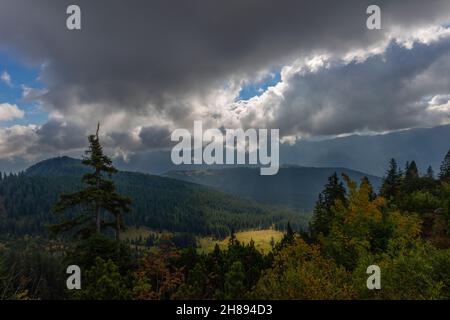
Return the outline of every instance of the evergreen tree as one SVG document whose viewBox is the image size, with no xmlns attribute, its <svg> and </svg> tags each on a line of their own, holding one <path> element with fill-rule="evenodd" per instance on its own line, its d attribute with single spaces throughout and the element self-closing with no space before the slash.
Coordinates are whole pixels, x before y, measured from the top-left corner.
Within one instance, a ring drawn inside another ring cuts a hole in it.
<svg viewBox="0 0 450 320">
<path fill-rule="evenodd" d="M 415 161 L 411 161 L 413 162 L 407 162 L 407 165 L 405 169 L 405 174 L 403 183 L 402 188 L 403 193 L 404 193 L 408 194 L 420 189 L 421 186 L 418 169 L 416 164 Z"/>
<path fill-rule="evenodd" d="M 432 179 L 434 179 L 434 171 L 432 167 L 430 166 L 429 166 L 426 173 L 426 177 Z"/>
<path fill-rule="evenodd" d="M 245 282 L 245 272 L 242 263 L 239 261 L 235 261 L 232 265 L 229 272 L 225 274 L 224 291 L 224 299 L 242 299 L 245 291 L 244 280 Z"/>
<path fill-rule="evenodd" d="M 289 221 L 286 228 L 286 232 L 280 242 L 280 246 L 277 248 L 278 250 L 284 247 L 293 243 L 295 239 L 295 233 L 292 228 L 290 223 Z"/>
<path fill-rule="evenodd" d="M 55 233 L 74 231 L 75 235 L 82 238 L 89 238 L 93 233 L 102 234 L 102 227 L 111 227 L 115 229 L 116 239 L 119 239 L 121 229 L 124 227 L 122 212 L 130 212 L 131 200 L 118 194 L 114 182 L 106 178 L 117 172 L 110 158 L 103 153 L 103 149 L 99 140 L 99 132 L 100 124 L 98 124 L 97 130 L 95 135 L 90 135 L 88 139 L 90 144 L 88 149 L 85 153 L 82 164 L 92 168 L 92 171 L 83 175 L 82 181 L 87 187 L 77 192 L 69 194 L 62 194 L 59 200 L 54 207 L 54 213 L 61 214 L 71 209 L 74 216 L 59 224 L 50 227 L 51 231 Z M 114 221 L 109 221 L 104 219 L 105 212 L 113 215 Z"/>
<path fill-rule="evenodd" d="M 413 161 L 406 167 L 405 174 L 405 180 L 411 180 L 419 177 L 417 165 L 416 165 L 415 161 Z"/>
<path fill-rule="evenodd" d="M 389 168 L 383 181 L 382 187 L 381 188 L 380 193 L 384 198 L 392 200 L 397 198 L 401 191 L 403 175 L 398 166 L 395 159 L 391 159 L 389 163 Z"/>
<path fill-rule="evenodd" d="M 288 222 L 286 230 L 286 234 L 285 237 L 290 240 L 293 240 L 295 235 L 295 233 L 292 228 L 290 222 Z"/>
<path fill-rule="evenodd" d="M 450 150 L 449 150 L 444 158 L 440 167 L 440 172 L 439 177 L 441 181 L 450 181 Z"/>
<path fill-rule="evenodd" d="M 231 232 L 229 240 L 229 246 L 233 246 L 234 245 L 239 244 L 239 241 L 237 240 L 234 228 L 231 228 Z"/>
<path fill-rule="evenodd" d="M 119 272 L 118 268 L 111 259 L 106 261 L 99 257 L 97 257 L 93 267 L 86 271 L 84 282 L 83 290 L 74 290 L 73 295 L 74 299 L 89 300 L 126 300 L 132 298 L 132 292 L 127 286 L 125 279 Z"/>
<path fill-rule="evenodd" d="M 312 235 L 317 235 L 320 233 L 327 235 L 334 217 L 333 207 L 335 206 L 336 201 L 340 201 L 346 206 L 346 191 L 342 183 L 339 179 L 336 172 L 328 178 L 328 181 L 323 191 L 319 194 L 319 198 L 314 209 L 313 218 L 310 227 Z"/>
</svg>

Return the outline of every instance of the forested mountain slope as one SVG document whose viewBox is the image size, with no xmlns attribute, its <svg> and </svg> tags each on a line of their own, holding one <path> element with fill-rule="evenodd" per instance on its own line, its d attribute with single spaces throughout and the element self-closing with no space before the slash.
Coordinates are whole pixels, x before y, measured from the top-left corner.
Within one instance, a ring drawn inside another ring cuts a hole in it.
<svg viewBox="0 0 450 320">
<path fill-rule="evenodd" d="M 144 226 L 157 230 L 164 230 L 176 232 L 185 232 L 223 237 L 230 233 L 231 229 L 239 230 L 253 228 L 264 228 L 273 225 L 283 228 L 289 220 L 295 226 L 306 225 L 305 218 L 292 210 L 273 208 L 225 194 L 207 187 L 163 177 L 133 172 L 119 172 L 111 178 L 116 182 L 119 192 L 133 199 L 133 213 L 126 218 L 127 224 L 134 226 Z M 4 234 L 33 234 L 46 232 L 45 225 L 55 221 L 55 217 L 50 210 L 61 192 L 73 192 L 81 187 L 80 176 L 87 171 L 79 160 L 65 157 L 43 161 L 16 175 L 4 175 L 0 183 L 0 217 L 2 221 L 0 231 Z"/>
</svg>

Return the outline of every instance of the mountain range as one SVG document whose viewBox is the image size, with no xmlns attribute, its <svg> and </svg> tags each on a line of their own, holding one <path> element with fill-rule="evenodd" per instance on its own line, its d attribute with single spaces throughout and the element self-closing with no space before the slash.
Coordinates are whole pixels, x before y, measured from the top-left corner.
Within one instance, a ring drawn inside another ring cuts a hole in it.
<svg viewBox="0 0 450 320">
<path fill-rule="evenodd" d="M 157 176 L 134 172 L 120 171 L 112 177 L 120 193 L 131 198 L 133 210 L 132 214 L 126 217 L 127 225 L 150 228 L 159 231 L 184 232 L 202 235 L 211 235 L 221 238 L 229 234 L 232 229 L 239 230 L 271 227 L 284 228 L 289 220 L 295 228 L 305 227 L 307 220 L 297 211 L 277 208 L 227 194 L 198 184 Z M 3 175 L 0 184 L 0 234 L 9 234 L 18 235 L 43 233 L 47 225 L 53 223 L 57 220 L 51 209 L 60 194 L 77 191 L 82 187 L 80 177 L 90 169 L 81 164 L 80 160 L 67 157 L 60 157 L 46 160 L 33 165 L 24 172 L 17 174 Z"/>
<path fill-rule="evenodd" d="M 382 177 L 385 173 L 390 159 L 394 157 L 402 168 L 407 161 L 415 160 L 421 173 L 425 173 L 430 164 L 437 173 L 442 160 L 450 147 L 450 124 L 431 128 L 418 128 L 381 134 L 365 135 L 354 134 L 349 136 L 323 139 L 319 140 L 305 139 L 299 139 L 295 144 L 280 144 L 280 163 L 286 165 L 294 165 L 306 167 L 340 167 L 352 169 L 376 176 Z M 205 169 L 210 169 L 212 166 L 175 166 L 171 161 L 170 151 L 162 151 L 155 150 L 128 155 L 127 161 L 116 157 L 115 162 L 119 168 L 126 170 L 163 174 L 169 171 L 176 170 Z"/>
<path fill-rule="evenodd" d="M 375 190 L 378 190 L 382 182 L 381 178 L 361 172 L 344 168 L 325 168 L 290 166 L 282 166 L 277 175 L 269 176 L 261 176 L 258 168 L 245 168 L 245 167 L 222 169 L 206 169 L 170 171 L 164 175 L 171 178 L 197 183 L 212 187 L 218 190 L 234 195 L 258 201 L 262 203 L 286 206 L 294 208 L 303 212 L 311 212 L 317 199 L 318 195 L 322 190 L 327 181 L 327 178 L 336 172 L 340 176 L 344 174 L 348 175 L 353 181 L 360 181 L 364 176 L 368 177 Z"/>
<path fill-rule="evenodd" d="M 336 172 L 340 176 L 344 173 L 357 182 L 367 176 L 377 192 L 382 182 L 380 176 L 349 168 L 362 167 L 381 174 L 386 170 L 388 158 L 394 157 L 400 162 L 414 159 L 423 169 L 427 163 L 437 167 L 442 159 L 441 154 L 446 152 L 446 144 L 450 145 L 450 125 L 429 129 L 419 129 L 374 136 L 353 136 L 322 141 L 298 143 L 283 153 L 292 155 L 291 160 L 304 163 L 315 162 L 316 166 L 283 165 L 276 176 L 260 176 L 259 168 L 251 167 L 209 168 L 195 167 L 188 170 L 171 170 L 161 175 L 157 175 L 128 171 L 119 171 L 113 178 L 120 192 L 133 200 L 133 214 L 126 218 L 127 224 L 174 232 L 187 232 L 223 237 L 233 230 L 276 226 L 282 228 L 289 221 L 297 228 L 305 227 L 315 203 L 329 176 Z M 61 193 L 76 191 L 82 187 L 81 176 L 90 170 L 81 164 L 81 160 L 68 157 L 58 157 L 38 162 L 19 174 L 3 175 L 0 184 L 0 217 L 2 221 L 0 231 L 17 234 L 41 232 L 47 224 L 55 222 L 51 209 Z M 330 161 L 343 166 L 324 167 Z"/>
</svg>

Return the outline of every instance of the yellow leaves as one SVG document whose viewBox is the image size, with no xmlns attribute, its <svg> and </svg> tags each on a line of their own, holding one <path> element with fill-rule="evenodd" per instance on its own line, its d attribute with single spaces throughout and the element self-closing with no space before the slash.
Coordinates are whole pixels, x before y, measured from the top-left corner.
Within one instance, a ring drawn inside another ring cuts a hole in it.
<svg viewBox="0 0 450 320">
<path fill-rule="evenodd" d="M 28 294 L 29 292 L 29 290 L 24 290 L 19 292 L 18 292 L 16 296 L 16 299 L 19 300 L 29 300 Z"/>
<path fill-rule="evenodd" d="M 390 222 L 395 226 L 394 231 L 394 238 L 403 238 L 411 240 L 416 238 L 420 235 L 421 231 L 421 222 L 420 218 L 416 215 L 410 215 L 406 216 L 397 211 L 393 211 L 395 212 L 390 212 L 389 218 Z"/>
<path fill-rule="evenodd" d="M 319 245 L 309 245 L 301 239 L 297 239 L 294 244 L 282 250 L 275 258 L 275 262 L 272 269 L 265 272 L 256 286 L 256 293 L 259 298 L 280 299 L 351 299 L 354 294 L 351 286 L 350 275 L 342 267 L 338 267 L 333 261 L 322 256 Z"/>
<path fill-rule="evenodd" d="M 386 200 L 382 197 L 376 197 L 374 200 L 371 195 L 372 189 L 369 183 L 364 179 L 359 187 L 352 181 L 348 177 L 344 177 L 348 184 L 349 194 L 347 206 L 337 200 L 334 210 L 335 217 L 333 221 L 329 235 L 320 239 L 322 245 L 328 256 L 332 257 L 339 263 L 350 269 L 354 268 L 360 256 L 365 254 L 365 252 L 376 252 L 385 250 L 387 246 L 394 238 L 400 243 L 406 243 L 418 237 L 420 233 L 420 221 L 416 216 L 410 215 L 403 215 L 396 211 L 390 211 L 386 205 Z"/>
<path fill-rule="evenodd" d="M 371 186 L 365 181 L 363 181 L 358 189 L 356 183 L 352 181 L 346 176 L 343 176 L 348 185 L 349 192 L 348 205 L 344 206 L 342 202 L 338 201 L 335 206 L 335 214 L 338 221 L 341 220 L 344 226 L 349 227 L 346 229 L 363 231 L 371 223 L 377 223 L 381 222 L 383 216 L 382 211 L 386 204 L 386 200 L 380 196 L 371 201 L 370 196 L 372 190 Z"/>
</svg>

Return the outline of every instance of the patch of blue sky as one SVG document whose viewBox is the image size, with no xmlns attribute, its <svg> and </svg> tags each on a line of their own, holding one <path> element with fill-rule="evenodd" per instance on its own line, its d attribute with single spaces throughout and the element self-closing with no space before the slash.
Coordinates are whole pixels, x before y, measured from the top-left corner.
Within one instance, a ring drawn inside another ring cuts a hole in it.
<svg viewBox="0 0 450 320">
<path fill-rule="evenodd" d="M 280 72 L 274 72 L 269 74 L 260 81 L 252 82 L 245 83 L 241 90 L 237 99 L 237 101 L 242 100 L 248 100 L 256 96 L 262 95 L 269 87 L 274 86 L 281 80 L 281 76 Z"/>
<path fill-rule="evenodd" d="M 25 111 L 25 116 L 22 118 L 18 118 L 7 121 L 2 121 L 1 125 L 7 126 L 17 124 L 23 125 L 30 124 L 41 124 L 46 122 L 48 118 L 47 113 L 42 110 L 36 101 L 25 101 L 23 98 L 23 86 L 41 90 L 46 88 L 38 79 L 41 67 L 38 65 L 33 66 L 23 63 L 15 58 L 11 52 L 5 51 L 0 51 L 0 75 L 7 71 L 11 79 L 10 84 L 0 81 L 0 103 L 7 103 L 17 105 L 21 110 Z"/>
</svg>

